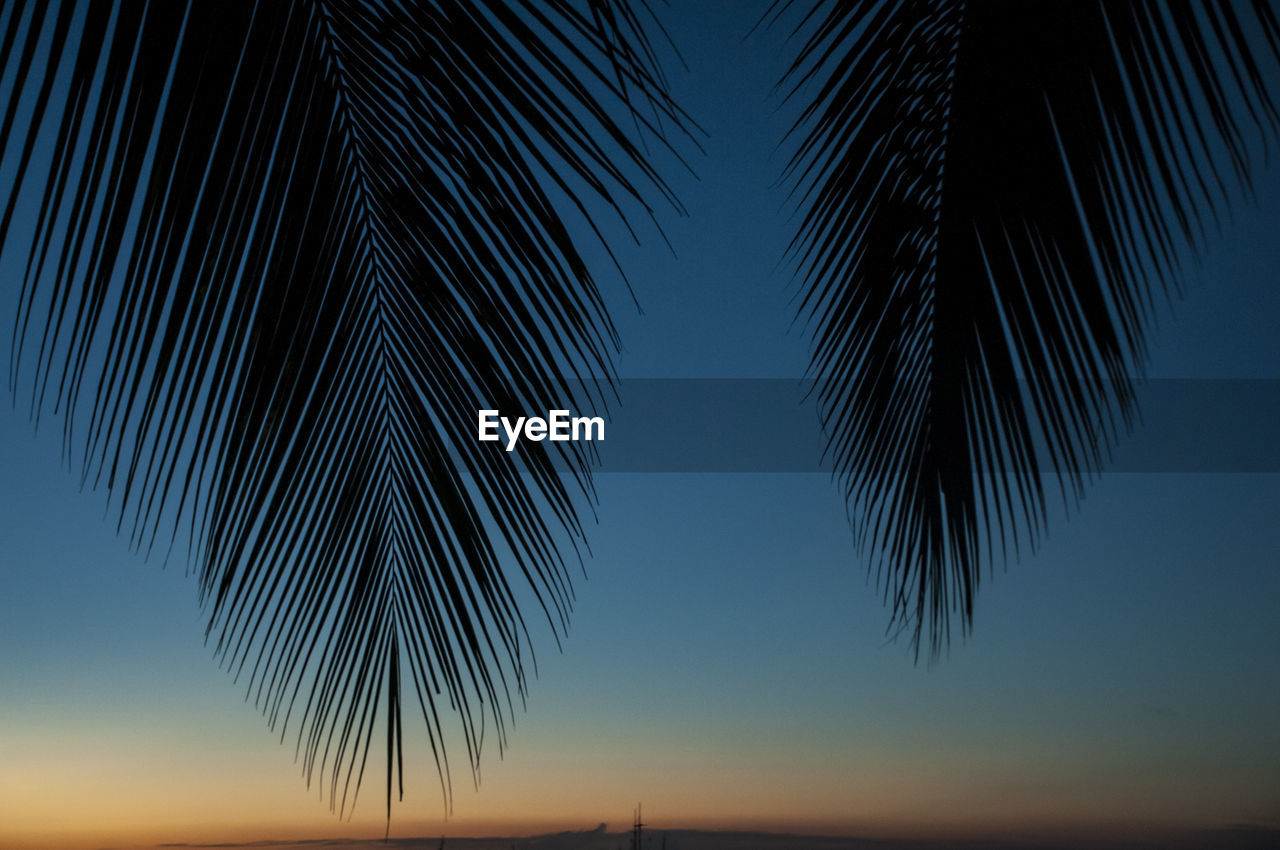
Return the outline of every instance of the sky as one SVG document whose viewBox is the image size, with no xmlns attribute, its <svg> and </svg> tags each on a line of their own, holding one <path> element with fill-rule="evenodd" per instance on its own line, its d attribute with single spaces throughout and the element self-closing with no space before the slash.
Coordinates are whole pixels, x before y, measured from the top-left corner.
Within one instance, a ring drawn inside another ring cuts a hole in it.
<svg viewBox="0 0 1280 850">
<path fill-rule="evenodd" d="M 974 632 L 935 664 L 915 663 L 907 643 L 885 640 L 886 612 L 855 551 L 839 493 L 824 474 L 604 474 L 571 628 L 560 652 L 547 629 L 533 634 L 539 670 L 501 759 L 491 746 L 475 789 L 464 769 L 455 770 L 453 813 L 444 819 L 439 787 L 425 752 L 411 750 L 405 802 L 394 809 L 391 835 L 513 834 L 627 825 L 638 800 L 654 826 L 918 836 L 1018 835 L 1216 828 L 1241 823 L 1280 829 L 1280 532 L 1280 477 L 1274 473 L 1106 473 L 1069 520 L 1058 517 L 1040 551 L 996 572 L 979 593 Z M 205 644 L 195 585 L 179 560 L 143 559 L 116 533 L 103 491 L 82 490 L 62 459 L 52 419 L 36 433 L 21 403 L 0 412 L 0 847 L 382 836 L 381 782 L 372 779 L 351 822 L 340 822 L 301 777 L 290 743 L 281 744 Z M 671 250 L 650 230 L 618 253 L 645 312 L 638 313 L 616 279 L 604 283 L 626 348 L 616 362 L 625 378 L 796 378 L 804 371 L 808 343 L 791 318 L 794 290 L 778 262 L 790 232 L 775 145 L 785 126 L 772 88 L 781 71 L 781 33 L 745 36 L 762 3 L 674 4 L 666 18 L 690 69 L 671 71 L 676 97 L 707 131 L 706 156 L 691 158 L 699 179 L 673 178 L 689 217 L 660 216 Z M 1280 292 L 1272 281 L 1280 262 L 1280 167 L 1258 174 L 1256 205 L 1244 204 L 1189 279 L 1188 295 L 1159 318 L 1149 370 L 1161 378 L 1280 378 Z M 13 274 L 0 277 L 0 327 L 10 328 L 16 296 Z"/>
</svg>

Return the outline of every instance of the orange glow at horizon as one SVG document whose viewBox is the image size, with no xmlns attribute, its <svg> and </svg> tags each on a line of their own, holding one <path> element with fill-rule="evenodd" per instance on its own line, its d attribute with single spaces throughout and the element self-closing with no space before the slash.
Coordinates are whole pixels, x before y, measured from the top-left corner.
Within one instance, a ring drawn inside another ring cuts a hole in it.
<svg viewBox="0 0 1280 850">
<path fill-rule="evenodd" d="M 820 762 L 753 764 L 717 752 L 659 753 L 619 746 L 621 759 L 583 759 L 580 751 L 544 746 L 535 750 L 521 748 L 487 764 L 479 792 L 454 772 L 454 813 L 446 820 L 435 777 L 426 758 L 406 759 L 422 769 L 407 778 L 406 803 L 393 806 L 391 836 L 517 836 L 592 829 L 604 821 L 614 833 L 625 829 L 634 804 L 641 800 L 655 829 L 724 829 L 912 838 L 1028 834 L 1094 829 L 1185 828 L 1214 823 L 1231 808 L 1227 789 L 1216 799 L 1193 789 L 1164 788 L 1144 801 L 1131 795 L 1117 795 L 1104 779 L 1091 789 L 1066 778 L 1028 777 L 997 798 L 982 771 L 919 754 L 859 761 L 846 752 Z M 217 746 L 217 741 L 182 741 L 177 727 L 145 742 L 136 737 L 79 729 L 63 735 L 57 744 L 8 745 L 0 771 L 1 847 L 86 847 L 333 838 L 380 839 L 386 830 L 383 775 L 367 772 L 355 816 L 345 821 L 331 814 L 315 787 L 305 791 L 287 749 L 270 740 L 262 746 Z"/>
</svg>

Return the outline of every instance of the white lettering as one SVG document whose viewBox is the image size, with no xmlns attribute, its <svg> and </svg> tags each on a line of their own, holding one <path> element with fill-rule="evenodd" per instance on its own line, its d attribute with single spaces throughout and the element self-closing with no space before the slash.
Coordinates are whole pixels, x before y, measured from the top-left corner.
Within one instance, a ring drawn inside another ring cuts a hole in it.
<svg viewBox="0 0 1280 850">
<path fill-rule="evenodd" d="M 502 441 L 498 426 L 505 432 L 505 451 L 511 452 L 522 437 L 535 442 L 546 440 L 557 441 L 604 440 L 605 424 L 602 417 L 573 417 L 567 409 L 549 410 L 547 418 L 522 416 L 512 419 L 501 415 L 496 409 L 478 410 L 477 427 L 478 440 L 484 442 Z"/>
<path fill-rule="evenodd" d="M 590 441 L 595 440 L 604 441 L 604 420 L 600 417 L 575 417 L 572 422 L 572 439 L 576 441 L 583 439 Z M 585 437 L 579 437 L 579 429 L 580 425 L 585 430 Z M 591 435 L 593 426 L 596 430 L 596 436 Z"/>
<path fill-rule="evenodd" d="M 508 436 L 508 442 L 506 446 L 506 452 L 512 451 L 519 437 L 520 431 L 522 426 L 525 421 L 525 417 L 521 416 L 516 419 L 514 428 L 511 426 L 510 421 L 507 417 L 501 417 L 502 425 Z"/>
<path fill-rule="evenodd" d="M 569 411 L 562 409 L 550 410 L 550 425 L 549 438 L 553 441 L 566 441 L 570 439 L 569 424 Z"/>
<path fill-rule="evenodd" d="M 499 437 L 497 431 L 498 422 L 495 420 L 498 415 L 498 410 L 480 410 L 478 413 L 478 437 L 479 441 L 498 441 Z"/>
</svg>

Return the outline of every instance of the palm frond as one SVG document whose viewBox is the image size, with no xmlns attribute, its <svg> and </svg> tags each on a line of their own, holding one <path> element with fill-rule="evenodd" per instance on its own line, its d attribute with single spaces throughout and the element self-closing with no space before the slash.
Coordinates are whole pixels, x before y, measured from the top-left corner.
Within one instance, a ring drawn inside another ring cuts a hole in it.
<svg viewBox="0 0 1280 850">
<path fill-rule="evenodd" d="M 528 412 L 568 404 L 585 411 L 606 403 L 616 333 L 574 235 L 602 208 L 651 215 L 650 197 L 679 206 L 645 150 L 692 126 L 668 95 L 644 22 L 624 3 L 301 0 L 289 2 L 18 2 L 0 12 L 0 52 L 5 82 L 0 143 L 11 184 L 0 221 L 1 260 L 23 269 L 9 381 L 31 374 L 32 412 L 60 411 L 69 452 L 79 446 L 86 481 L 108 488 L 133 543 L 148 549 L 186 530 L 215 649 L 282 736 L 294 729 L 305 777 L 321 775 L 331 804 L 343 811 L 354 805 L 377 726 L 385 726 L 388 817 L 395 784 L 403 798 L 404 703 L 417 703 L 449 804 L 444 714 L 456 711 L 474 772 L 488 722 L 501 749 L 516 695 L 523 701 L 530 653 L 525 608 L 537 605 L 559 639 L 573 600 L 569 569 L 583 537 L 578 507 L 591 496 L 591 456 L 570 442 L 510 456 L 474 439 L 478 408 Z"/>
<path fill-rule="evenodd" d="M 1248 189 L 1256 140 L 1273 137 L 1279 122 L 1267 76 L 1280 50 L 1276 17 L 1270 4 L 985 0 L 872 0 L 818 5 L 781 3 L 772 19 L 796 19 L 799 46 L 784 83 L 799 115 L 790 133 L 796 149 L 785 173 L 799 202 L 800 222 L 791 250 L 803 288 L 801 311 L 813 332 L 811 370 L 833 460 L 857 533 L 892 611 L 891 629 L 906 629 L 935 656 L 950 640 L 953 616 L 967 632 L 983 569 L 1035 544 L 1048 522 L 1044 473 L 1057 473 L 1068 506 L 1078 500 L 1118 434 L 1136 415 L 1132 377 L 1144 363 L 1144 334 L 1156 302 L 1179 286 L 1179 265 L 1217 223 L 1232 195 Z"/>
</svg>

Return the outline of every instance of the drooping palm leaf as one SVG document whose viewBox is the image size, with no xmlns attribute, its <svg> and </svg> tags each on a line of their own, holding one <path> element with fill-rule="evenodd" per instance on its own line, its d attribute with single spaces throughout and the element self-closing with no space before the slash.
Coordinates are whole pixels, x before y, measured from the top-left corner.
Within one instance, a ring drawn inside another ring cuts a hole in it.
<svg viewBox="0 0 1280 850">
<path fill-rule="evenodd" d="M 1136 410 L 1130 375 L 1144 360 L 1144 332 L 1155 298 L 1176 285 L 1180 256 L 1198 245 L 1234 191 L 1247 186 L 1257 137 L 1274 135 L 1278 118 L 1262 65 L 1274 66 L 1280 31 L 1271 5 L 1073 0 L 870 0 L 817 5 L 781 3 L 772 12 L 795 18 L 800 47 L 788 74 L 788 98 L 800 104 L 788 174 L 800 201 L 801 224 L 792 246 L 803 285 L 802 309 L 814 338 L 811 366 L 832 457 L 862 547 L 869 551 L 896 628 L 910 629 L 917 653 L 924 634 L 933 655 L 950 639 L 953 615 L 967 632 L 981 575 L 987 565 L 1036 542 L 1048 518 L 1043 473 L 1058 473 L 1064 499 L 1074 502 Z"/>
<path fill-rule="evenodd" d="M 557 634 L 572 602 L 569 571 L 582 535 L 576 505 L 590 493 L 590 457 L 571 443 L 511 456 L 474 438 L 477 408 L 527 412 L 568 404 L 584 411 L 604 402 L 571 378 L 610 378 L 614 327 L 570 230 L 594 227 L 590 210 L 648 210 L 646 196 L 675 200 L 645 153 L 689 125 L 669 97 L 638 11 L 623 3 L 324 0 L 241 2 L 20 2 L 0 12 L 0 60 L 5 82 L 0 142 L 7 179 L 0 231 L 6 268 L 23 269 L 10 381 L 32 375 L 32 410 L 61 410 L 68 446 L 82 446 L 85 479 L 107 486 L 135 543 L 147 548 L 185 528 L 217 652 L 282 735 L 294 729 L 307 781 L 319 771 L 333 806 L 353 806 L 377 725 L 385 728 L 388 815 L 402 760 L 405 703 L 417 702 L 448 798 L 444 713 L 456 711 L 474 771 L 488 722 L 501 748 L 514 693 L 524 699 L 528 661 L 527 606 L 539 606 Z M 556 472 L 554 451 L 570 466 L 569 479 Z"/>
</svg>

